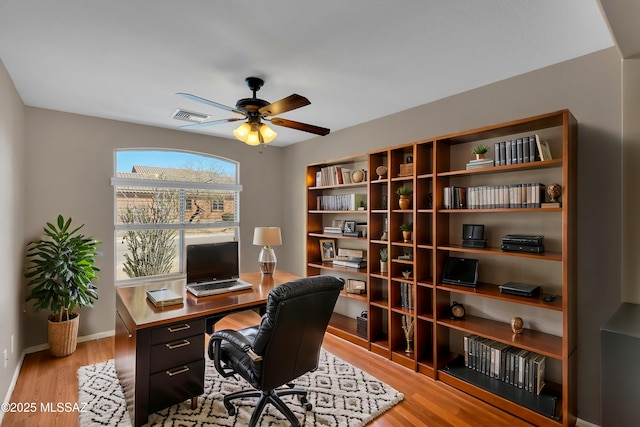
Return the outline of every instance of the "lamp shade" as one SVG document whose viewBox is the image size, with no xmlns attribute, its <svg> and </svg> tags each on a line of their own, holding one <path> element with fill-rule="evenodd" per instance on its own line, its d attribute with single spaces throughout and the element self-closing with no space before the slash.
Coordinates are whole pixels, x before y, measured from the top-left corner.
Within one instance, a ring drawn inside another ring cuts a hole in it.
<svg viewBox="0 0 640 427">
<path fill-rule="evenodd" d="M 282 244 L 281 231 L 279 227 L 255 227 L 254 232 L 253 245 L 270 246 L 277 246 Z"/>
</svg>

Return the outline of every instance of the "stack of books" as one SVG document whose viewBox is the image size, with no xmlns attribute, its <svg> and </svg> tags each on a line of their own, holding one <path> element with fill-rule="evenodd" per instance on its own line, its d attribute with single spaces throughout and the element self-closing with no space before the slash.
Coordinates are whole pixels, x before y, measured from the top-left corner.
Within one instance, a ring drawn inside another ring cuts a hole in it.
<svg viewBox="0 0 640 427">
<path fill-rule="evenodd" d="M 466 165 L 466 170 L 486 168 L 495 166 L 494 165 L 494 160 L 492 159 L 487 158 L 483 158 L 481 159 L 476 159 L 469 161 Z"/>
<path fill-rule="evenodd" d="M 366 259 L 359 257 L 341 256 L 337 256 L 333 261 L 334 266 L 342 267 L 359 269 L 364 268 L 368 265 Z"/>
<path fill-rule="evenodd" d="M 329 234 L 338 235 L 342 235 L 342 228 L 340 227 L 325 226 L 323 229 L 323 234 Z"/>
<path fill-rule="evenodd" d="M 357 269 L 366 268 L 367 264 L 366 257 L 364 251 L 355 249 L 339 248 L 337 255 L 333 261 L 333 265 L 340 267 L 353 268 Z"/>
</svg>

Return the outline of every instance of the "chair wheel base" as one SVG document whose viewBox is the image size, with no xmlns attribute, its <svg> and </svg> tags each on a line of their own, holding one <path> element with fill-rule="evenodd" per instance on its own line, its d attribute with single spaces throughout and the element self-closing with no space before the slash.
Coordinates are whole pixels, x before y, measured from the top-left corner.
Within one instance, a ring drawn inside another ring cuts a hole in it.
<svg viewBox="0 0 640 427">
<path fill-rule="evenodd" d="M 234 405 L 230 404 L 227 404 L 225 401 L 225 407 L 229 416 L 234 416 L 236 413 L 236 409 Z"/>
<path fill-rule="evenodd" d="M 307 400 L 306 396 L 301 396 L 300 399 L 300 401 L 302 405 L 305 409 L 306 411 L 310 411 L 313 407 L 313 405 Z"/>
</svg>

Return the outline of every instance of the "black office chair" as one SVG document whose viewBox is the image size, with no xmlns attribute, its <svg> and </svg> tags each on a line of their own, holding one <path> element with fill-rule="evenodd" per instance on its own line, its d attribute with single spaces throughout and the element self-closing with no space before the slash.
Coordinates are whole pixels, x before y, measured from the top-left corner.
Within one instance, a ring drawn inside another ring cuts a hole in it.
<svg viewBox="0 0 640 427">
<path fill-rule="evenodd" d="M 234 415 L 236 411 L 230 400 L 245 397 L 260 397 L 248 426 L 255 426 L 267 403 L 272 403 L 289 421 L 294 426 L 299 426 L 299 422 L 292 412 L 279 397 L 286 395 L 298 395 L 306 410 L 311 410 L 311 404 L 306 400 L 307 390 L 293 388 L 292 381 L 304 374 L 317 369 L 323 338 L 337 299 L 343 286 L 343 280 L 330 276 L 315 276 L 290 281 L 271 290 L 268 296 L 265 314 L 261 318 L 260 324 L 237 331 L 231 330 L 222 330 L 212 334 L 209 343 L 209 357 L 213 360 L 216 369 L 224 378 L 238 374 L 253 386 L 256 390 L 244 390 L 224 396 L 224 405 L 230 415 Z M 278 388 L 286 384 L 287 388 Z"/>
</svg>

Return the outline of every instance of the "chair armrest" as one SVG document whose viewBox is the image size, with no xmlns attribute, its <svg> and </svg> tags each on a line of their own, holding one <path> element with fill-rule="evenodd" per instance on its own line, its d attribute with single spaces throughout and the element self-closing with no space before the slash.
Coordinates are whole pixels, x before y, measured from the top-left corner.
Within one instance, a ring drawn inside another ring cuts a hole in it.
<svg viewBox="0 0 640 427">
<path fill-rule="evenodd" d="M 239 332 L 234 330 L 227 329 L 225 330 L 217 331 L 211 335 L 209 346 L 209 357 L 215 360 L 214 353 L 214 344 L 223 340 L 228 342 L 244 352 L 255 362 L 262 361 L 262 356 L 256 354 L 252 348 L 252 342 Z"/>
</svg>

